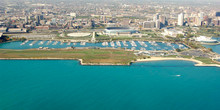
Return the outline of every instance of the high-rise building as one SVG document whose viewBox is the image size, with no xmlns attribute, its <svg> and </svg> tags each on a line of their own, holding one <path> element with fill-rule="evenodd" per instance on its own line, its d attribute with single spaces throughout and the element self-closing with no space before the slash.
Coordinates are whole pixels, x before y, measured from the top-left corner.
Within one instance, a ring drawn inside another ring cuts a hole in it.
<svg viewBox="0 0 220 110">
<path fill-rule="evenodd" d="M 160 13 L 159 15 L 158 13 L 154 15 L 153 20 L 155 23 L 158 19 L 159 20 Z"/>
<path fill-rule="evenodd" d="M 28 24 L 28 16 L 25 16 L 25 24 Z"/>
<path fill-rule="evenodd" d="M 182 13 L 181 12 L 178 16 L 178 24 L 179 26 L 183 26 L 184 24 L 184 14 Z"/>
<path fill-rule="evenodd" d="M 44 20 L 44 16 L 43 15 L 39 15 L 39 19 L 42 20 Z"/>
<path fill-rule="evenodd" d="M 40 23 L 40 17 L 41 16 L 37 15 L 35 17 L 37 25 L 41 24 Z"/>
<path fill-rule="evenodd" d="M 220 17 L 220 12 L 216 12 L 216 17 Z"/>
<path fill-rule="evenodd" d="M 201 26 L 202 21 L 199 17 L 195 17 L 194 25 L 195 24 L 197 26 Z"/>
<path fill-rule="evenodd" d="M 166 23 L 166 17 L 161 15 L 159 16 L 159 20 L 164 26 Z"/>
<path fill-rule="evenodd" d="M 202 12 L 198 13 L 198 16 L 201 21 L 205 20 L 204 19 L 204 14 L 205 13 Z"/>
<path fill-rule="evenodd" d="M 160 29 L 161 25 L 160 27 L 160 21 L 158 20 L 154 23 L 157 25 L 155 25 L 157 29 Z"/>
</svg>

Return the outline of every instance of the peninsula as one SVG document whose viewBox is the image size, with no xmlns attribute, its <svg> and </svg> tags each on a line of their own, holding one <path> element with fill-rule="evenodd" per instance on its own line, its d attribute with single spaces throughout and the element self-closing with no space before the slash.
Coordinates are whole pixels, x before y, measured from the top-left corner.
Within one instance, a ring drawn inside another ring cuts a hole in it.
<svg viewBox="0 0 220 110">
<path fill-rule="evenodd" d="M 79 60 L 81 65 L 130 65 L 131 63 L 138 62 L 161 61 L 159 60 L 180 60 L 191 61 L 196 63 L 195 66 L 213 66 L 220 67 L 220 63 L 212 59 L 203 57 L 196 57 L 180 55 L 178 56 L 173 56 L 155 57 L 140 55 L 136 55 L 135 53 L 137 52 L 133 51 L 129 51 L 120 49 L 56 49 L 42 50 L 36 49 L 18 50 L 0 49 L 0 59 L 3 60 Z"/>
</svg>

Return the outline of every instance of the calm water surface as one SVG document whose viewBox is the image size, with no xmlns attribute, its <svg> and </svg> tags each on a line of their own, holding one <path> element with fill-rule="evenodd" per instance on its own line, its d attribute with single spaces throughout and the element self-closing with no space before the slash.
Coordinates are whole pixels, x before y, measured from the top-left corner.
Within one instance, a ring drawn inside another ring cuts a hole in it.
<svg viewBox="0 0 220 110">
<path fill-rule="evenodd" d="M 194 67 L 194 63 L 186 61 L 166 61 L 142 63 L 136 63 L 129 66 L 81 66 L 77 61 L 65 60 L 0 60 L 1 71 L 0 74 L 0 110 L 220 110 L 220 68 L 214 67 Z"/>
</svg>

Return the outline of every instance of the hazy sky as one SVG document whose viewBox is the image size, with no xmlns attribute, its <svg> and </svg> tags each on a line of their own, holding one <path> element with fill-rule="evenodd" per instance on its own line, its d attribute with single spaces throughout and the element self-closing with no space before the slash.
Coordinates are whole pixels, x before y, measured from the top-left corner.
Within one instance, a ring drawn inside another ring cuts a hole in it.
<svg viewBox="0 0 220 110">
<path fill-rule="evenodd" d="M 39 2 L 43 3 L 44 2 L 54 2 L 69 1 L 74 1 L 81 2 L 79 1 L 88 2 L 115 2 L 130 3 L 140 3 L 155 2 L 159 2 L 164 3 L 162 2 L 170 3 L 168 2 L 184 3 L 210 3 L 208 2 L 213 3 L 215 3 L 215 5 L 219 5 L 218 4 L 220 5 L 220 0 L 0 0 L 1 1 L 12 1 L 17 2 L 28 1 Z"/>
</svg>

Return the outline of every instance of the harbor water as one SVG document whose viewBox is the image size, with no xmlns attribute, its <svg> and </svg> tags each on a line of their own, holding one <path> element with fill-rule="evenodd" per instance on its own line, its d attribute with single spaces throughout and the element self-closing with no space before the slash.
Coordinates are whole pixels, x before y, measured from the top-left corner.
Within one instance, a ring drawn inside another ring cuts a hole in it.
<svg viewBox="0 0 220 110">
<path fill-rule="evenodd" d="M 220 45 L 203 45 L 204 47 L 209 48 L 210 48 L 215 52 L 219 54 L 220 54 Z M 220 43 L 220 38 L 213 37 L 213 39 L 218 40 Z"/>
</svg>

